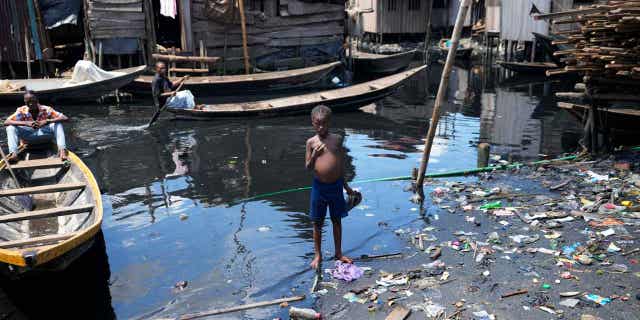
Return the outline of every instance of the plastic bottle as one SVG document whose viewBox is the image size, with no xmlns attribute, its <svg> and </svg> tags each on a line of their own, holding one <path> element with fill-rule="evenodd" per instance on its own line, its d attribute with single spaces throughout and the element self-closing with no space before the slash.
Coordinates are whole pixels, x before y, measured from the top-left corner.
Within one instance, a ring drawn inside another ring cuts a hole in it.
<svg viewBox="0 0 640 320">
<path fill-rule="evenodd" d="M 290 307 L 289 312 L 289 314 L 290 318 L 295 319 L 305 320 L 308 319 L 322 319 L 322 318 L 321 314 L 312 309 L 302 308 Z"/>
</svg>

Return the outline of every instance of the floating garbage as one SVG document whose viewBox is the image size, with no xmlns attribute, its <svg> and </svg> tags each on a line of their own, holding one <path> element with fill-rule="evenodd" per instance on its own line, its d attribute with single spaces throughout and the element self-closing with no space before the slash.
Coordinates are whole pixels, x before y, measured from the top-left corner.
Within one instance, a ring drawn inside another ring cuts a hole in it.
<svg viewBox="0 0 640 320">
<path fill-rule="evenodd" d="M 587 299 L 587 300 L 592 301 L 598 304 L 603 306 L 611 302 L 611 300 L 610 298 L 606 298 L 595 294 L 587 294 L 583 296 Z"/>
</svg>

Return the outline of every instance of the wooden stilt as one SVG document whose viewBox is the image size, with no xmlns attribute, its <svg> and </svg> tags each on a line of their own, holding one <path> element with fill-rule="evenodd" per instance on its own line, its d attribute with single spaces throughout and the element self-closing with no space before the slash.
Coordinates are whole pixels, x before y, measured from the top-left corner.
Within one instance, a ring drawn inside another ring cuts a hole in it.
<svg viewBox="0 0 640 320">
<path fill-rule="evenodd" d="M 31 60 L 30 47 L 30 43 L 28 34 L 26 26 L 25 27 L 24 41 L 25 47 L 25 57 L 27 72 L 27 78 L 31 80 Z"/>
<path fill-rule="evenodd" d="M 102 41 L 99 41 L 98 46 L 98 64 L 99 68 L 102 68 L 103 66 L 103 45 Z"/>
<path fill-rule="evenodd" d="M 536 39 L 534 39 L 532 43 L 531 54 L 531 56 L 530 61 L 533 62 L 535 61 L 536 53 Z"/>
<path fill-rule="evenodd" d="M 427 9 L 427 13 L 426 11 L 427 16 L 425 33 L 424 48 L 424 55 L 423 60 L 424 64 L 428 64 L 429 62 L 429 46 L 431 39 L 431 24 L 433 8 L 433 0 L 428 0 Z"/>
<path fill-rule="evenodd" d="M 249 74 L 250 72 L 249 57 L 247 43 L 247 39 L 246 22 L 244 6 L 244 0 L 238 0 L 238 4 L 239 8 L 241 21 L 242 41 L 244 60 L 245 74 Z"/>
<path fill-rule="evenodd" d="M 466 14 L 471 4 L 471 0 L 462 0 L 460 6 L 453 32 L 451 40 L 451 46 L 449 50 L 443 71 L 440 84 L 437 95 L 427 135 L 417 182 L 416 185 L 419 197 L 421 201 L 424 199 L 423 182 L 428 163 L 433 142 L 440 115 L 440 109 L 446 98 L 446 92 L 448 89 L 450 74 L 454 63 L 463 26 Z"/>
</svg>

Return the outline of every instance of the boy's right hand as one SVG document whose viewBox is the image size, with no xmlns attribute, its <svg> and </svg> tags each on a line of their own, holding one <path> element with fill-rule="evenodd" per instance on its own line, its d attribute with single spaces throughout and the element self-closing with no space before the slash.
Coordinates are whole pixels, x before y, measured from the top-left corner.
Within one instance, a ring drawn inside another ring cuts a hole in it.
<svg viewBox="0 0 640 320">
<path fill-rule="evenodd" d="M 321 144 L 317 146 L 312 150 L 311 157 L 315 159 L 316 158 L 324 151 L 325 145 L 326 144 Z"/>
</svg>

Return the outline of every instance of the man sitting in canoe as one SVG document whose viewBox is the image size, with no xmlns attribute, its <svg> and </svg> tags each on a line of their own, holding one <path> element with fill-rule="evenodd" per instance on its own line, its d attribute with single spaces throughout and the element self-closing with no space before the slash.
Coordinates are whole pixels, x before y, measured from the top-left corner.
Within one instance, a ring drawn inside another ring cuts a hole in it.
<svg viewBox="0 0 640 320">
<path fill-rule="evenodd" d="M 166 64 L 163 62 L 157 62 L 155 66 L 156 72 L 152 82 L 152 91 L 154 102 L 158 108 L 167 107 L 167 108 L 184 109 L 194 109 L 201 110 L 203 106 L 201 105 L 196 106 L 192 93 L 188 90 L 175 91 L 190 76 L 186 76 L 179 80 L 173 83 L 166 77 L 167 71 Z"/>
<path fill-rule="evenodd" d="M 65 115 L 55 110 L 51 107 L 39 104 L 37 97 L 32 91 L 28 90 L 24 95 L 24 99 L 25 105 L 17 109 L 4 123 L 6 128 L 9 150 L 8 160 L 13 161 L 17 160 L 18 143 L 20 139 L 28 143 L 36 144 L 47 142 L 55 139 L 59 151 L 59 155 L 62 160 L 66 160 L 67 154 L 64 130 L 61 122 L 69 120 Z"/>
</svg>

